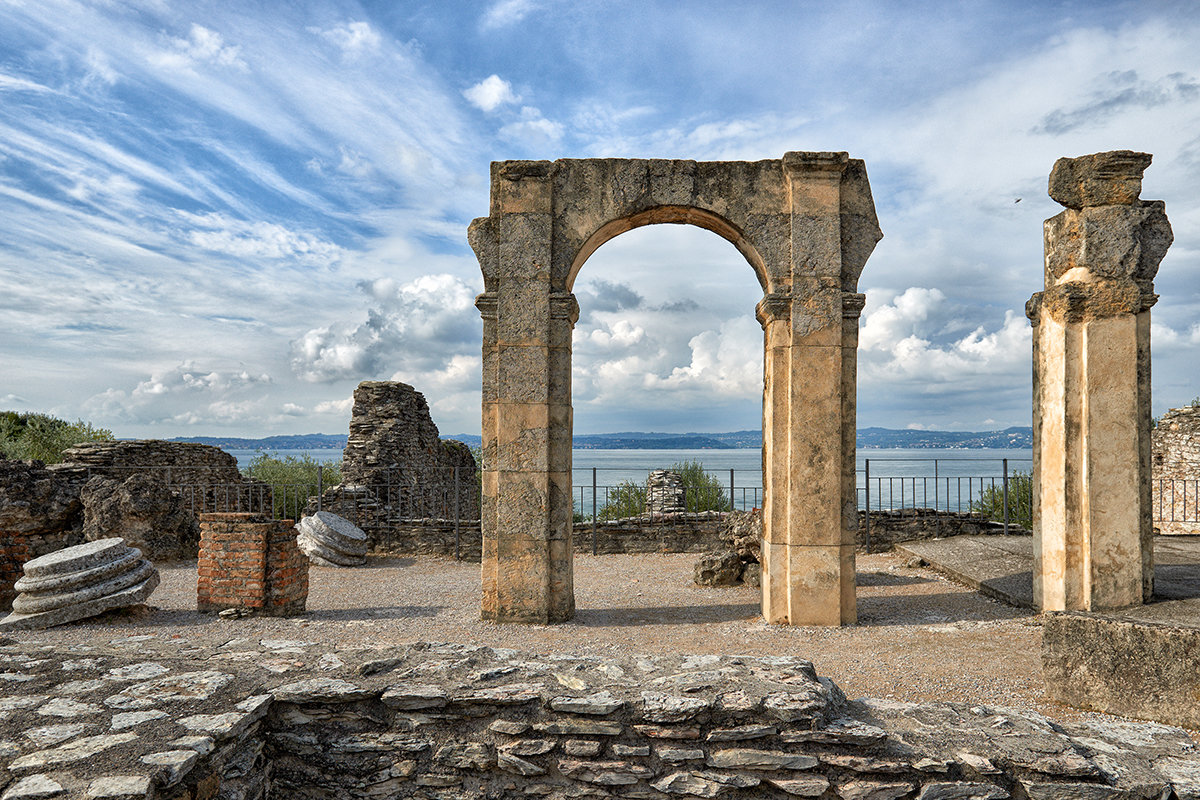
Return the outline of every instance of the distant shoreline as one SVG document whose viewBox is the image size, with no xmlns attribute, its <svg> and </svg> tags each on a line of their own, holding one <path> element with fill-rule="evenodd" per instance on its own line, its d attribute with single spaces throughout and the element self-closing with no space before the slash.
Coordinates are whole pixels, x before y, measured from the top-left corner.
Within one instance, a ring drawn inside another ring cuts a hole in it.
<svg viewBox="0 0 1200 800">
<path fill-rule="evenodd" d="M 857 448 L 864 450 L 889 449 L 967 450 L 984 449 L 1032 449 L 1032 429 L 1028 427 L 1012 427 L 998 431 L 975 432 L 892 429 L 873 427 L 857 431 Z M 761 447 L 761 433 L 757 429 L 722 433 L 686 433 L 624 432 L 609 434 L 584 434 L 573 437 L 573 450 L 674 450 L 679 449 L 702 450 L 756 449 Z M 169 441 L 207 444 L 225 449 L 250 450 L 323 450 L 344 449 L 347 439 L 345 435 L 305 434 L 272 436 L 256 439 L 237 437 L 177 437 Z M 476 447 L 481 445 L 481 436 L 474 434 L 452 434 L 441 437 Z"/>
</svg>

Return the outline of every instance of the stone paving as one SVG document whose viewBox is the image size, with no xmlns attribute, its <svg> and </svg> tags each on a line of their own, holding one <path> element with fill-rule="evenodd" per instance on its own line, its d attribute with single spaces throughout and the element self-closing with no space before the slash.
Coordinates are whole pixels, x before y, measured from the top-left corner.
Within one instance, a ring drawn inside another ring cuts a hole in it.
<svg viewBox="0 0 1200 800">
<path fill-rule="evenodd" d="M 208 798 L 425 797 L 821 797 L 854 800 L 913 798 L 1200 798 L 1200 760 L 1188 735 L 1180 729 L 1145 723 L 1098 721 L 1057 724 L 1035 713 L 963 704 L 918 704 L 876 700 L 848 701 L 831 681 L 817 677 L 810 663 L 797 657 L 663 656 L 618 659 L 534 654 L 457 644 L 337 650 L 302 641 L 233 639 L 216 648 L 190 644 L 184 632 L 164 632 L 59 650 L 30 634 L 0 642 L 0 793 L 3 800 L 42 798 Z"/>
</svg>

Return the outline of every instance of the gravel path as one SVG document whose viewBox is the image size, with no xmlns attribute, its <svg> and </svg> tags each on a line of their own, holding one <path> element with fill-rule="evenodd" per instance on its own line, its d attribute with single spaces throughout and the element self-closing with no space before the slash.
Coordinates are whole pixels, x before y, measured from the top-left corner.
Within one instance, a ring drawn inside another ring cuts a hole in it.
<svg viewBox="0 0 1200 800">
<path fill-rule="evenodd" d="M 438 558 L 374 558 L 356 569 L 311 568 L 308 613 L 301 618 L 249 618 L 226 620 L 195 612 L 195 564 L 161 567 L 162 584 L 149 601 L 154 610 L 146 615 L 110 615 L 101 622 L 80 623 L 43 631 L 12 634 L 17 639 L 60 645 L 96 644 L 176 626 L 178 638 L 217 645 L 234 638 L 300 639 L 336 649 L 426 641 L 453 641 L 540 652 L 623 655 L 663 652 L 739 654 L 793 654 L 812 660 L 819 674 L 833 678 L 850 697 L 867 696 L 913 701 L 942 700 L 1016 706 L 1064 719 L 1078 714 L 1045 699 L 1040 672 L 1041 625 L 1031 612 L 995 603 L 927 569 L 905 567 L 905 558 L 891 553 L 858 557 L 858 625 L 841 628 L 767 626 L 760 617 L 758 589 L 696 587 L 691 580 L 695 554 L 577 556 L 575 566 L 577 617 L 570 623 L 551 626 L 497 625 L 479 620 L 479 565 Z"/>
</svg>

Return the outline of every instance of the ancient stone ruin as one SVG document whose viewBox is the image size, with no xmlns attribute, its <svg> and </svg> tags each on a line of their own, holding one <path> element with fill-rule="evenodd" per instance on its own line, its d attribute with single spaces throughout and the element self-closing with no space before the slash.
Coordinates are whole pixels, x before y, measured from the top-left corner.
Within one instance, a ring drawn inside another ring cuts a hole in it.
<svg viewBox="0 0 1200 800">
<path fill-rule="evenodd" d="M 424 396 L 408 384 L 388 381 L 365 381 L 356 388 L 347 444 L 343 452 L 342 483 L 324 492 L 319 509 L 334 512 L 364 530 L 376 541 L 388 539 L 397 527 L 412 519 L 478 519 L 479 510 L 475 460 L 466 444 L 441 439 Z M 318 509 L 315 499 L 305 513 L 314 514 Z"/>
<path fill-rule="evenodd" d="M 685 488 L 682 477 L 677 473 L 667 470 L 652 470 L 647 477 L 645 512 L 651 516 L 667 514 L 681 513 L 686 510 Z"/>
<path fill-rule="evenodd" d="M 1151 434 L 1152 446 L 1152 506 L 1159 521 L 1159 532 L 1163 534 L 1200 534 L 1200 406 L 1194 405 L 1167 411 L 1160 419 Z"/>
<path fill-rule="evenodd" d="M 117 532 L 131 546 L 140 549 L 152 562 L 159 563 L 192 559 L 197 557 L 200 533 L 197 516 L 181 496 L 161 481 L 161 476 L 140 472 L 123 479 L 94 475 L 82 488 L 80 496 L 83 507 L 83 537 L 89 541 L 107 538 Z"/>
<path fill-rule="evenodd" d="M 296 527 L 298 531 L 297 545 L 312 563 L 323 566 L 343 567 L 364 565 L 369 541 L 364 532 L 348 520 L 326 511 L 320 511 L 302 519 Z"/>
<path fill-rule="evenodd" d="M 571 442 L 571 336 L 580 310 L 571 288 L 589 256 L 608 240 L 637 226 L 659 223 L 693 224 L 723 236 L 743 254 L 765 294 L 755 311 L 764 331 L 764 477 L 763 616 L 773 623 L 838 625 L 855 622 L 854 545 L 857 503 L 855 481 L 856 355 L 859 317 L 865 301 L 856 284 L 867 259 L 881 237 L 864 164 L 842 152 L 789 152 L 781 159 L 746 162 L 620 159 L 493 162 L 490 216 L 472 222 L 468 238 L 480 262 L 485 289 L 476 302 L 483 319 L 483 616 L 490 620 L 547 623 L 573 617 Z"/>
<path fill-rule="evenodd" d="M 16 461 L 0 458 L 0 611 L 8 608 L 13 598 L 13 584 L 20 576 L 21 566 L 29 560 L 82 542 L 119 536 L 141 549 L 149 559 L 168 561 L 195 557 L 199 531 L 194 516 L 207 509 L 255 509 L 271 506 L 270 489 L 242 478 L 234 457 L 209 445 L 153 440 L 88 442 L 65 450 L 63 463 L 47 466 L 37 461 Z"/>
<path fill-rule="evenodd" d="M 1155 302 L 1153 279 L 1173 237 L 1162 201 L 1140 201 L 1142 174 L 1152 156 L 1125 150 L 1057 160 L 1049 179 L 1049 195 L 1067 209 L 1045 222 L 1045 291 L 1034 294 L 1026 307 L 1034 332 L 1034 598 L 1038 609 L 1096 611 L 1140 604 L 1152 594 L 1150 309 Z"/>
<path fill-rule="evenodd" d="M 139 604 L 145 601 L 159 584 L 158 572 L 139 550 L 127 546 L 122 538 L 109 538 L 66 548 L 31 560 L 24 564 L 24 576 L 16 582 L 17 597 L 12 604 L 13 612 L 0 621 L 0 630 L 42 629 L 91 617 L 110 610 Z"/>
<path fill-rule="evenodd" d="M 289 616 L 302 614 L 306 607 L 308 592 L 308 560 L 298 549 L 293 519 L 275 520 L 268 515 L 246 512 L 202 514 L 201 519 L 201 537 L 198 564 L 197 609 L 202 612 L 236 612 L 269 616 Z"/>
</svg>

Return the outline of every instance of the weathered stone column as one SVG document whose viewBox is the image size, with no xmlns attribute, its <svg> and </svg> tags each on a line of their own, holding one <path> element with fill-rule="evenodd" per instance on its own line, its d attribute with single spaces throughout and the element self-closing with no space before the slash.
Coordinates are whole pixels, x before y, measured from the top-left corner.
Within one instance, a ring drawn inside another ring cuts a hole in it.
<svg viewBox="0 0 1200 800">
<path fill-rule="evenodd" d="M 1105 610 L 1140 604 L 1152 591 L 1152 533 L 1150 511 L 1150 308 L 1154 303 L 1153 278 L 1173 238 L 1162 201 L 1139 201 L 1142 174 L 1152 159 L 1149 154 L 1115 151 L 1059 160 L 1050 174 L 1049 195 L 1067 209 L 1045 222 L 1045 291 L 1033 295 L 1026 308 L 1034 331 L 1034 601 L 1040 610 Z"/>
<path fill-rule="evenodd" d="M 483 319 L 483 490 L 482 617 L 491 621 L 544 623 L 563 621 L 573 617 L 571 466 L 571 332 L 579 312 L 573 294 L 553 291 L 550 280 L 552 207 L 549 162 L 526 162 L 516 165 L 494 165 L 499 173 L 492 178 L 503 190 L 493 195 L 492 217 L 480 222 L 471 236 L 492 241 L 482 249 L 492 258 L 485 293 L 476 300 Z"/>
<path fill-rule="evenodd" d="M 847 514 L 847 504 L 854 504 L 854 439 L 857 318 L 862 296 L 843 291 L 841 229 L 842 175 L 849 161 L 845 153 L 788 153 L 783 163 L 791 203 L 792 292 L 767 295 L 756 310 L 765 335 L 764 393 L 764 537 L 762 555 L 763 615 L 771 623 L 798 625 L 838 625 L 856 622 L 854 547 L 857 513 Z M 844 323 L 844 296 L 852 297 L 848 305 L 853 326 Z"/>
</svg>

